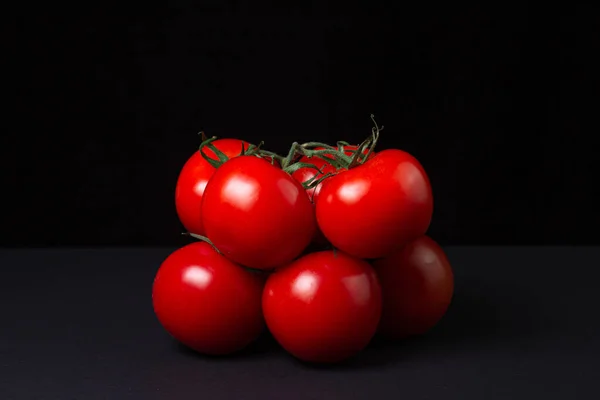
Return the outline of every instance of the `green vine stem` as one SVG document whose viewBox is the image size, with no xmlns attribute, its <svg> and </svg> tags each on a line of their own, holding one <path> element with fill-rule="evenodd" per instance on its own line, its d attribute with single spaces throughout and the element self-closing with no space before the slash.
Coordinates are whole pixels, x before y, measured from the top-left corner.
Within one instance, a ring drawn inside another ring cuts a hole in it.
<svg viewBox="0 0 600 400">
<path fill-rule="evenodd" d="M 295 147 L 301 149 L 301 154 L 310 157 L 318 157 L 333 166 L 337 170 L 354 168 L 362 164 L 371 157 L 375 149 L 379 139 L 380 133 L 384 127 L 378 125 L 373 114 L 370 117 L 374 126 L 371 131 L 371 135 L 364 140 L 357 148 L 348 150 L 347 147 L 351 146 L 347 141 L 338 141 L 336 147 L 324 143 L 314 142 L 309 142 Z M 353 155 L 349 156 L 345 152 L 349 152 Z M 315 148 L 322 148 L 318 150 L 310 150 Z"/>
<path fill-rule="evenodd" d="M 230 159 L 212 143 L 217 139 L 216 135 L 212 137 L 203 140 L 199 148 L 200 153 L 205 160 L 212 166 L 216 168 L 220 167 L 223 163 Z M 216 160 L 205 153 L 205 148 L 209 148 L 217 156 L 218 160 Z"/>
<path fill-rule="evenodd" d="M 364 153 L 364 152 L 368 147 L 370 153 L 372 148 L 373 140 L 372 138 L 368 138 L 364 141 L 358 146 L 357 150 L 352 157 L 351 161 L 347 168 L 348 169 L 354 168 L 355 167 L 363 163 L 364 161 L 361 157 Z"/>
<path fill-rule="evenodd" d="M 185 232 L 181 235 L 192 237 L 198 240 L 205 242 L 211 246 L 218 254 L 223 255 L 223 253 L 216 247 L 212 241 L 206 237 L 201 235 L 196 234 L 189 232 Z"/>
<path fill-rule="evenodd" d="M 199 148 L 199 150 L 202 156 L 209 164 L 215 168 L 218 168 L 230 159 L 227 155 L 217 148 L 213 143 L 218 138 L 215 136 L 207 138 L 204 132 L 199 132 L 202 138 L 202 142 Z M 246 149 L 246 144 L 242 140 L 241 151 L 237 156 L 256 156 L 262 158 L 267 157 L 271 158 L 271 163 L 274 164 L 274 161 L 279 161 L 282 157 L 274 153 L 263 150 L 264 141 L 261 141 L 258 145 L 250 144 Z M 216 155 L 217 159 L 212 158 L 205 152 L 205 148 L 209 149 Z"/>
<path fill-rule="evenodd" d="M 336 150 L 336 147 L 330 145 L 325 143 L 317 142 L 308 142 L 301 145 L 300 146 L 304 149 L 318 148 L 319 147 L 324 148 L 322 149 Z"/>
<path fill-rule="evenodd" d="M 374 125 L 369 136 L 355 149 L 348 150 L 347 147 L 351 146 L 348 142 L 342 141 L 338 141 L 335 146 L 319 142 L 309 142 L 301 144 L 295 142 L 292 144 L 286 157 L 282 157 L 281 164 L 283 170 L 290 174 L 302 168 L 312 168 L 317 170 L 316 175 L 301 184 L 307 189 L 314 188 L 333 175 L 333 173 L 323 174 L 323 168 L 320 169 L 309 163 L 296 161 L 300 157 L 316 157 L 333 167 L 336 171 L 343 170 L 348 170 L 361 165 L 369 159 L 373 153 L 378 142 L 381 130 L 383 130 L 383 126 L 379 127 L 373 114 L 369 115 Z M 350 155 L 346 154 L 349 151 Z"/>
<path fill-rule="evenodd" d="M 302 184 L 305 189 L 312 189 L 334 174 L 328 173 L 324 175 L 323 170 L 310 163 L 299 161 L 302 157 L 312 158 L 316 157 L 333 167 L 336 171 L 352 169 L 366 162 L 373 153 L 379 139 L 380 133 L 384 127 L 378 125 L 373 114 L 369 115 L 374 125 L 371 131 L 371 135 L 364 140 L 357 148 L 348 150 L 350 143 L 343 141 L 338 141 L 335 146 L 320 142 L 308 142 L 301 144 L 294 141 L 285 157 L 273 152 L 261 148 L 265 143 L 261 141 L 258 145 L 249 145 L 247 149 L 242 141 L 240 156 L 251 155 L 270 160 L 273 166 L 277 160 L 282 170 L 290 175 L 302 168 L 311 168 L 317 171 L 316 175 Z M 211 166 L 218 168 L 229 160 L 228 156 L 218 149 L 213 143 L 217 139 L 216 135 L 208 139 L 202 130 L 201 132 L 202 142 L 199 149 L 202 156 Z M 209 149 L 216 155 L 217 159 L 212 158 L 205 153 L 205 148 Z"/>
<path fill-rule="evenodd" d="M 255 155 L 256 155 L 262 158 L 270 158 L 271 160 L 271 164 L 274 165 L 276 160 L 280 165 L 283 163 L 284 157 L 274 152 L 269 151 L 261 149 L 258 149 Z"/>
<path fill-rule="evenodd" d="M 196 234 L 189 232 L 183 232 L 182 235 L 192 237 L 201 241 L 205 242 L 211 246 L 219 255 L 224 256 L 224 254 L 214 245 L 212 241 L 206 237 L 201 235 Z M 272 271 L 267 270 L 263 270 L 242 266 L 245 269 L 253 273 L 256 273 L 260 275 L 267 275 L 271 273 Z"/>
<path fill-rule="evenodd" d="M 380 133 L 384 128 L 384 126 L 379 127 L 377 123 L 373 114 L 370 115 L 370 116 L 374 126 L 372 129 L 372 143 L 367 154 L 366 153 L 365 160 L 366 160 L 370 157 L 376 146 L 379 139 Z"/>
<path fill-rule="evenodd" d="M 284 168 L 282 170 L 291 175 L 298 170 L 302 168 L 309 168 L 317 170 L 319 173 L 323 171 L 313 164 L 301 162 L 296 162 Z"/>
</svg>

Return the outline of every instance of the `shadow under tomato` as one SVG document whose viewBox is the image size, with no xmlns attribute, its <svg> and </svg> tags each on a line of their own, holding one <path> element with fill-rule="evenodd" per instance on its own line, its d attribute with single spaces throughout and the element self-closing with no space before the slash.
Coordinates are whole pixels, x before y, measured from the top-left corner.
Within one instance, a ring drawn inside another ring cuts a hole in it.
<svg viewBox="0 0 600 400">
<path fill-rule="evenodd" d="M 182 353 L 190 356 L 219 361 L 224 360 L 250 361 L 260 359 L 286 357 L 301 368 L 328 371 L 336 371 L 366 369 L 376 370 L 399 364 L 442 357 L 450 353 L 468 353 L 501 346 L 532 337 L 544 329 L 547 318 L 541 310 L 541 305 L 531 293 L 516 285 L 504 284 L 501 291 L 496 285 L 478 281 L 467 281 L 458 285 L 450 308 L 438 325 L 425 335 L 405 339 L 401 341 L 392 341 L 376 336 L 366 349 L 345 362 L 337 364 L 314 364 L 301 361 L 284 351 L 267 330 L 257 341 L 241 351 L 227 356 L 209 356 L 200 354 L 176 342 L 177 349 Z"/>
<path fill-rule="evenodd" d="M 432 359 L 445 356 L 450 353 L 467 353 L 509 345 L 517 341 L 534 337 L 544 329 L 547 319 L 541 311 L 541 304 L 527 291 L 515 285 L 507 285 L 499 292 L 498 286 L 472 281 L 461 284 L 455 294 L 449 310 L 436 327 L 424 335 L 405 339 L 401 341 L 390 341 L 377 335 L 367 348 L 356 356 L 341 364 L 329 365 L 316 365 L 297 361 L 305 368 L 334 371 L 360 369 L 382 369 L 386 367 L 420 359 Z"/>
<path fill-rule="evenodd" d="M 399 349 L 407 347 L 407 342 L 397 343 L 388 342 L 376 337 L 373 340 L 366 349 L 349 359 L 343 362 L 334 364 L 321 364 L 305 362 L 294 358 L 294 361 L 299 367 L 312 370 L 327 371 L 338 371 L 364 369 L 380 369 L 397 362 L 401 352 Z"/>
<path fill-rule="evenodd" d="M 205 359 L 210 359 L 211 361 L 230 361 L 234 360 L 239 361 L 247 360 L 250 361 L 258 359 L 271 357 L 281 351 L 278 346 L 275 340 L 269 332 L 265 331 L 257 340 L 249 345 L 245 348 L 237 352 L 227 355 L 208 355 L 199 353 L 173 339 L 174 346 L 180 353 L 190 357 L 195 357 Z"/>
<path fill-rule="evenodd" d="M 505 283 L 501 285 L 478 281 L 463 282 L 456 292 L 451 306 L 447 313 L 438 326 L 431 332 L 431 340 L 444 343 L 443 347 L 468 349 L 472 347 L 498 345 L 532 337 L 545 329 L 547 325 L 548 317 L 544 310 L 541 301 L 528 289 L 513 283 Z"/>
</svg>

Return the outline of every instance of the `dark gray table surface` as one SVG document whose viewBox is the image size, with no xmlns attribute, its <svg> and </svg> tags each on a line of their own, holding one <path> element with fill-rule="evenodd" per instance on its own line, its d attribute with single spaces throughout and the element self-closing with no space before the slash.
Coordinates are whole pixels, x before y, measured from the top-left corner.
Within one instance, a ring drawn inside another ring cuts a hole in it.
<svg viewBox="0 0 600 400">
<path fill-rule="evenodd" d="M 197 356 L 176 345 L 158 324 L 151 307 L 151 285 L 157 268 L 172 249 L 24 250 L 0 250 L 0 399 L 85 399 L 175 399 L 397 399 L 600 399 L 600 333 L 599 288 L 600 248 L 556 248 L 452 247 L 446 249 L 456 274 L 456 291 L 453 304 L 442 322 L 429 335 L 392 346 L 377 342 L 346 366 L 323 368 L 306 366 L 287 355 L 267 336 L 239 356 L 219 359 Z"/>
</svg>

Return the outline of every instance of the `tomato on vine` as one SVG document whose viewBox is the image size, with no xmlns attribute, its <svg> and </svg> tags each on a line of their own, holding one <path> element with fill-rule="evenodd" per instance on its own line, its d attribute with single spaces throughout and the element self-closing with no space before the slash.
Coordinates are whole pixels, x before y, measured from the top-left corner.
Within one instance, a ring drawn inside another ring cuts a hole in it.
<svg viewBox="0 0 600 400">
<path fill-rule="evenodd" d="M 322 178 L 322 185 L 315 202 L 316 216 L 318 227 L 329 242 L 335 247 L 358 258 L 369 259 L 381 258 L 389 254 L 397 247 L 423 235 L 428 229 L 433 211 L 433 199 L 431 186 L 427 175 L 418 160 L 408 153 L 397 149 L 384 150 L 375 154 L 374 150 L 381 130 L 371 116 L 375 125 L 371 136 L 362 143 L 350 158 L 340 149 L 319 150 L 310 152 L 308 156 L 317 156 L 334 167 L 335 171 Z"/>
<path fill-rule="evenodd" d="M 301 254 L 309 244 L 316 230 L 316 223 L 312 204 L 306 195 L 304 187 L 289 175 L 286 161 L 281 169 L 261 158 L 253 156 L 240 156 L 226 162 L 218 168 L 206 186 L 202 203 L 202 219 L 207 238 L 228 258 L 247 267 L 258 269 L 271 269 L 288 263 Z"/>
<path fill-rule="evenodd" d="M 409 336 L 424 334 L 436 325 L 446 312 L 451 302 L 454 289 L 454 280 L 453 273 L 449 260 L 441 247 L 433 240 L 427 236 L 423 236 L 403 246 L 392 254 L 382 259 L 376 260 L 373 264 L 382 286 L 383 296 L 383 307 L 379 330 L 382 335 L 395 339 L 401 339 Z"/>
<path fill-rule="evenodd" d="M 300 152 L 308 155 L 302 155 L 299 162 L 313 167 L 303 167 L 296 170 L 291 176 L 299 182 L 305 184 L 316 181 L 316 185 L 310 185 L 306 188 L 306 192 L 313 204 L 316 202 L 325 178 L 336 174 L 345 169 L 342 163 L 336 162 L 336 158 L 330 153 L 322 153 L 317 156 L 313 155 L 319 153 L 324 150 L 329 151 L 336 150 L 331 146 L 319 143 L 309 143 L 302 146 L 302 148 L 308 147 L 312 150 L 305 150 Z M 351 157 L 353 157 L 359 149 L 359 146 L 347 144 L 339 141 L 337 150 L 344 153 L 348 157 L 347 162 L 351 162 Z M 321 231 L 318 227 L 312 242 L 318 245 L 328 244 L 327 240 Z M 367 155 L 369 149 L 364 149 L 363 154 Z M 375 154 L 371 153 L 369 159 Z"/>
<path fill-rule="evenodd" d="M 371 159 L 353 168 L 343 171 L 324 181 L 316 203 L 316 216 L 319 227 L 327 239 L 337 248 L 359 258 L 372 259 L 386 256 L 399 246 L 423 235 L 428 229 L 433 214 L 433 202 L 432 191 L 429 180 L 421 164 L 411 155 L 401 150 L 390 149 L 381 151 Z"/>
<path fill-rule="evenodd" d="M 292 176 L 301 183 L 305 183 L 328 175 L 333 175 L 344 168 L 341 164 L 338 168 L 332 162 L 336 158 L 330 154 L 324 153 L 319 156 L 315 156 L 303 155 L 299 160 L 299 162 L 312 165 L 317 168 L 303 167 L 294 172 Z M 351 157 L 358 151 L 359 146 L 355 145 L 343 145 L 341 141 L 338 146 L 338 150 L 343 152 L 346 156 Z M 317 185 L 306 189 L 306 192 L 313 203 L 315 203 L 322 186 L 322 182 Z M 314 149 L 317 153 L 322 150 L 333 150 L 331 146 L 325 147 L 321 144 L 317 143 Z M 369 149 L 364 149 L 363 154 L 367 155 Z M 375 153 L 370 153 L 369 158 L 373 157 Z"/>
<path fill-rule="evenodd" d="M 324 363 L 334 363 L 343 361 L 353 356 L 366 347 L 376 332 L 381 313 L 381 289 L 374 270 L 367 262 L 350 256 L 341 252 L 322 251 L 309 254 L 272 273 L 267 280 L 263 293 L 263 311 L 268 328 L 283 348 L 299 359 L 307 362 Z"/>
<path fill-rule="evenodd" d="M 203 242 L 196 242 L 176 250 L 163 261 L 156 275 L 152 289 L 153 308 L 159 321 L 166 331 L 178 341 L 197 352 L 213 355 L 224 355 L 240 350 L 256 339 L 264 329 L 264 322 L 261 303 L 263 284 L 262 278 L 223 257 L 210 244 Z"/>
<path fill-rule="evenodd" d="M 188 160 L 184 165 L 178 177 L 175 192 L 175 199 L 176 211 L 179 219 L 187 231 L 200 235 L 205 234 L 201 216 L 201 203 L 205 187 L 216 170 L 215 166 L 211 165 L 205 158 L 200 151 L 196 151 Z M 241 140 L 229 138 L 213 140 L 212 144 L 229 158 L 239 156 L 242 150 L 243 145 L 246 149 L 251 145 Z M 218 162 L 218 156 L 211 148 L 204 149 L 205 155 Z"/>
</svg>

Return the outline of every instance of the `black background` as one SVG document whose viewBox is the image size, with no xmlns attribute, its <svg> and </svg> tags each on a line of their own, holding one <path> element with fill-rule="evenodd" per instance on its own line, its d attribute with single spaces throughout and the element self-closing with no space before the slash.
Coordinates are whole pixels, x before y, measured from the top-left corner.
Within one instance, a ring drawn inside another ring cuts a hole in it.
<svg viewBox="0 0 600 400">
<path fill-rule="evenodd" d="M 520 7 L 473 7 L 412 5 L 396 2 L 359 8 L 347 3 L 342 8 L 321 0 L 266 7 L 238 2 L 198 2 L 170 1 L 129 7 L 107 3 L 42 10 L 37 8 L 10 14 L 7 39 L 12 45 L 4 60 L 16 69 L 5 76 L 17 91 L 8 100 L 6 132 L 2 133 L 3 215 L 2 246 L 177 245 L 183 240 L 174 207 L 174 187 L 180 168 L 200 143 L 196 133 L 203 128 L 209 135 L 241 137 L 253 142 L 264 140 L 270 150 L 285 151 L 293 141 L 361 141 L 371 130 L 370 112 L 385 126 L 380 147 L 401 147 L 419 158 L 431 177 L 436 203 L 430 234 L 442 244 L 600 244 L 599 221 L 594 169 L 599 64 L 595 61 L 600 48 L 597 7 L 528 8 L 523 2 Z"/>
<path fill-rule="evenodd" d="M 306 1 L 266 7 L 256 2 L 174 1 L 128 5 L 106 2 L 62 6 L 25 4 L 21 10 L 4 12 L 3 38 L 8 45 L 2 56 L 5 101 L 0 139 L 0 247 L 77 246 L 152 246 L 148 249 L 0 250 L 0 314 L 12 321 L 0 333 L 0 398 L 182 398 L 199 393 L 208 398 L 331 398 L 380 398 L 395 393 L 408 398 L 596 398 L 598 340 L 597 295 L 599 252 L 588 248 L 493 248 L 480 245 L 600 244 L 596 165 L 599 99 L 600 9 L 592 6 L 471 6 L 394 3 L 358 7 L 348 2 L 341 6 L 325 1 Z M 385 126 L 380 148 L 401 147 L 419 158 L 432 180 L 436 206 L 430 234 L 445 247 L 455 272 L 455 294 L 452 307 L 436 329 L 422 338 L 392 346 L 373 346 L 348 365 L 330 369 L 310 368 L 296 362 L 267 337 L 240 356 L 218 360 L 194 356 L 175 345 L 156 320 L 149 300 L 157 266 L 184 240 L 174 207 L 174 188 L 179 170 L 200 143 L 196 132 L 264 141 L 269 149 L 284 152 L 293 141 L 360 141 L 371 131 L 370 112 Z"/>
</svg>

